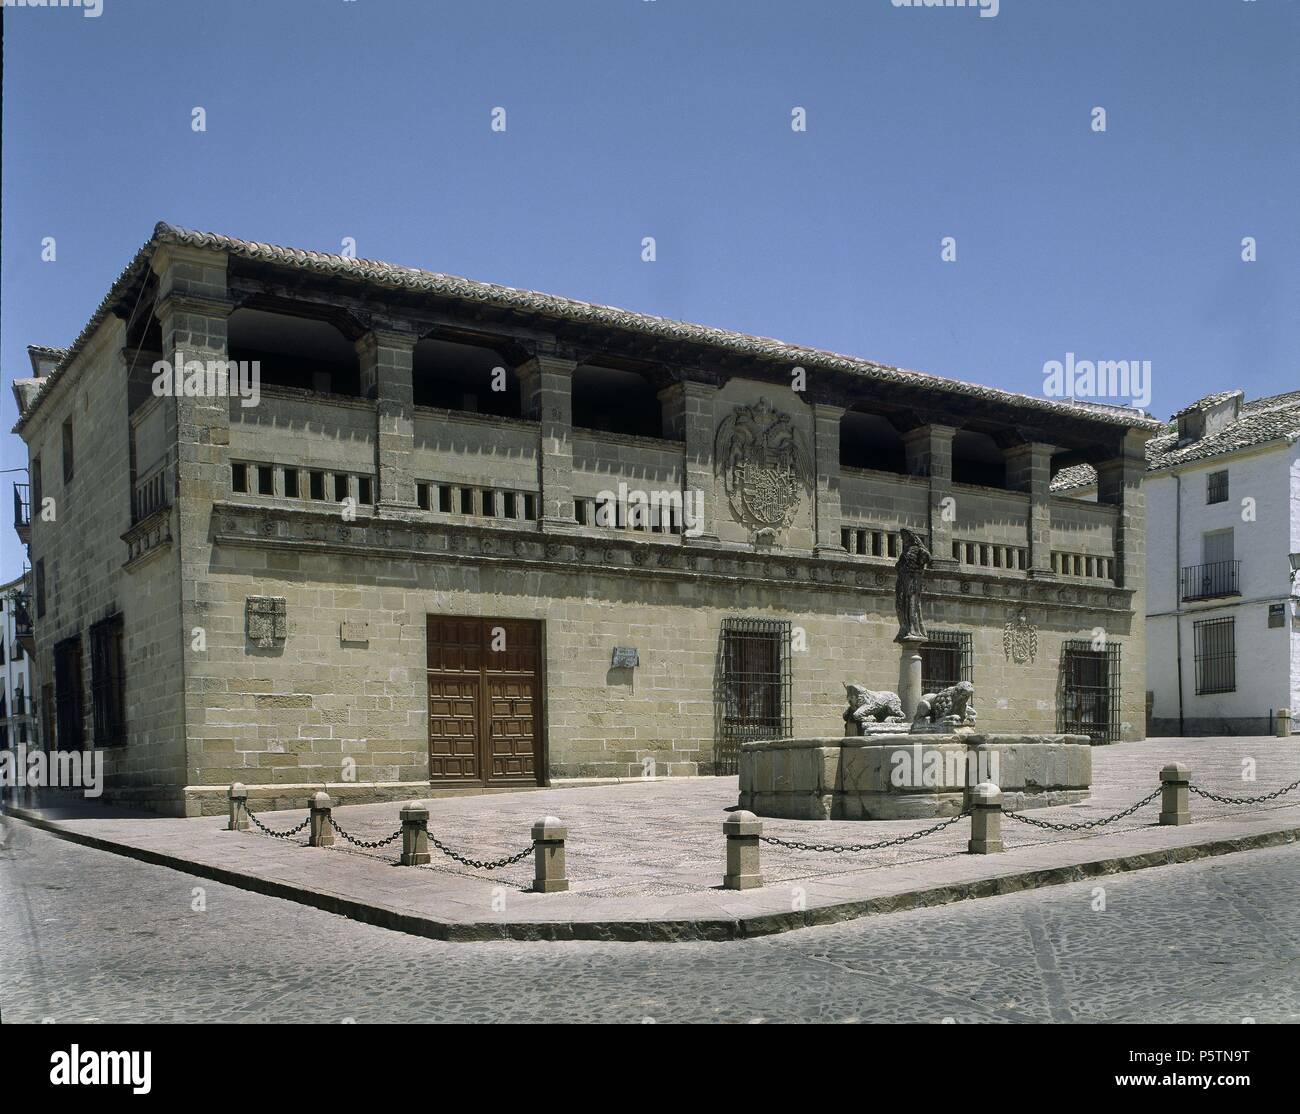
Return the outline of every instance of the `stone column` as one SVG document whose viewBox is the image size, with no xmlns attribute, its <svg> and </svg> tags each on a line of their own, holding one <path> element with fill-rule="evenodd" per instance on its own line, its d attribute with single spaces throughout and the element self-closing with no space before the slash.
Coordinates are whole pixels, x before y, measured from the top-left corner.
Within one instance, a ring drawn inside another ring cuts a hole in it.
<svg viewBox="0 0 1300 1114">
<path fill-rule="evenodd" d="M 572 383 L 577 361 L 539 352 L 517 369 L 521 393 L 521 406 L 524 416 L 540 422 L 540 506 L 539 520 L 542 530 L 563 530 L 575 527 L 572 486 L 573 459 L 572 452 Z"/>
<path fill-rule="evenodd" d="M 1053 578 L 1051 555 L 1051 535 L 1050 470 L 1052 446 L 1034 442 L 1011 447 L 1006 453 L 1007 479 L 1009 489 L 1030 493 L 1030 505 L 1028 526 L 1029 576 L 1036 578 Z"/>
<path fill-rule="evenodd" d="M 362 396 L 376 400 L 376 465 L 377 481 L 376 504 L 380 514 L 387 508 L 416 508 L 415 479 L 411 464 L 414 447 L 413 376 L 413 354 L 416 338 L 411 334 L 373 329 L 357 341 Z"/>
<path fill-rule="evenodd" d="M 1146 468 L 1144 448 L 1146 433 L 1140 435 L 1130 432 L 1124 436 L 1119 455 L 1096 465 L 1098 484 L 1097 499 L 1099 503 L 1114 505 L 1120 508 L 1115 540 L 1116 585 L 1141 590 L 1144 584 L 1146 554 L 1145 549 L 1145 494 L 1141 486 Z"/>
<path fill-rule="evenodd" d="M 684 498 L 690 498 L 690 506 L 700 512 L 700 521 L 684 538 L 685 542 L 716 542 L 718 511 L 716 477 L 714 469 L 714 412 L 717 386 L 690 380 L 673 384 L 659 393 L 663 411 L 663 427 L 666 436 L 683 441 L 685 446 Z"/>
<path fill-rule="evenodd" d="M 939 569 L 955 567 L 957 563 L 952 555 L 953 523 L 945 518 L 945 500 L 952 498 L 952 444 L 956 431 L 955 427 L 930 423 L 904 434 L 905 459 L 908 475 L 929 477 L 929 539 L 934 568 Z"/>
<path fill-rule="evenodd" d="M 900 643 L 899 697 L 904 713 L 910 721 L 915 715 L 923 694 L 921 647 L 926 640 L 913 636 L 904 638 Z"/>
<path fill-rule="evenodd" d="M 812 403 L 814 436 L 815 494 L 815 553 L 819 555 L 841 555 L 845 552 L 841 539 L 840 457 L 840 424 L 846 408 L 827 404 Z"/>
</svg>

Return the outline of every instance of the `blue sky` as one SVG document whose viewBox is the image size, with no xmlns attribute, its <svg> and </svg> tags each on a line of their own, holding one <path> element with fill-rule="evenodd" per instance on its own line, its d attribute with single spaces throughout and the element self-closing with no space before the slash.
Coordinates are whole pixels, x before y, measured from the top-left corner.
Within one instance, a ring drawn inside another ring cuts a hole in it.
<svg viewBox="0 0 1300 1114">
<path fill-rule="evenodd" d="M 1038 394 L 1047 360 L 1150 359 L 1154 413 L 1161 418 L 1208 391 L 1240 386 L 1252 397 L 1296 388 L 1300 329 L 1300 4 L 1293 0 L 1001 0 L 995 19 L 970 9 L 899 10 L 886 0 L 238 0 L 105 0 L 99 19 L 74 10 L 5 9 L 4 66 L 3 298 L 0 309 L 4 431 L 16 417 L 7 381 L 27 372 L 26 343 L 68 344 L 158 219 L 247 238 L 332 251 L 351 235 L 358 254 L 747 331 Z M 25 465 L 23 445 L 5 431 L 0 467 Z M 22 560 L 15 537 L 4 530 L 4 576 Z M 1242 237 L 1257 238 L 1258 262 L 1241 262 Z M 940 260 L 943 237 L 956 238 L 957 262 Z M 42 239 L 56 238 L 57 262 L 41 262 Z M 207 110 L 207 132 L 190 129 L 194 106 Z M 641 261 L 644 236 L 656 238 L 657 261 Z M 807 109 L 807 132 L 791 130 L 794 107 Z M 1093 107 L 1107 110 L 1107 131 L 1092 131 Z M 495 107 L 506 108 L 506 131 L 489 128 Z"/>
</svg>

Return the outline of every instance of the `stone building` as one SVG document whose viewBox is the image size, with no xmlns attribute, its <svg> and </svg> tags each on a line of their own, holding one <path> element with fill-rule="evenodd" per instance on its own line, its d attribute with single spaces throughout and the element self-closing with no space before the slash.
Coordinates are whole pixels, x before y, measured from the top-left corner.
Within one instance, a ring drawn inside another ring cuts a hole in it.
<svg viewBox="0 0 1300 1114">
<path fill-rule="evenodd" d="M 0 586 L 0 749 L 15 749 L 36 741 L 35 705 L 32 698 L 35 690 L 30 647 L 31 624 L 28 609 L 28 582 L 25 574 Z"/>
<path fill-rule="evenodd" d="M 1150 735 L 1273 734 L 1279 709 L 1300 709 L 1300 602 L 1296 572 L 1300 565 L 1300 390 L 1249 401 L 1239 389 L 1208 395 L 1180 411 L 1146 446 L 1148 515 L 1147 684 L 1151 700 Z M 1095 489 L 1090 468 L 1081 464 L 1057 478 L 1063 492 L 1088 497 Z"/>
<path fill-rule="evenodd" d="M 179 814 L 221 810 L 229 782 L 294 802 L 323 782 L 341 799 L 387 799 L 581 779 L 726 773 L 742 738 L 840 733 L 845 681 L 897 688 L 893 574 L 900 528 L 927 538 L 934 557 L 927 588 L 926 686 L 973 679 L 981 725 L 1008 730 L 1087 730 L 1101 741 L 1142 735 L 1145 673 L 1143 443 L 1157 425 L 1128 410 L 1029 397 L 779 342 L 393 265 L 276 247 L 159 225 L 74 342 L 30 391 L 16 428 L 30 449 L 36 645 L 52 745 L 105 747 L 106 796 Z M 1086 462 L 1101 478 L 1098 498 L 1074 500 L 1050 491 L 1054 473 Z M 257 395 L 221 391 L 225 361 L 257 363 Z M 155 371 L 185 366 L 179 393 Z"/>
</svg>

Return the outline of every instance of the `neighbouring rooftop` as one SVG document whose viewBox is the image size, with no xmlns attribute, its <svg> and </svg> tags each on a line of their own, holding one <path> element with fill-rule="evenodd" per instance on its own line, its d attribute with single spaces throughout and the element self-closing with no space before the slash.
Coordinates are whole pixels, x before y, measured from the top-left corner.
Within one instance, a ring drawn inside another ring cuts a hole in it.
<svg viewBox="0 0 1300 1114">
<path fill-rule="evenodd" d="M 1238 452 L 1274 442 L 1293 442 L 1300 437 L 1300 389 L 1246 402 L 1242 390 L 1229 390 L 1204 396 L 1176 413 L 1145 445 L 1148 473 Z M 1086 463 L 1061 469 L 1053 480 L 1053 491 L 1064 492 L 1090 486 L 1096 482 L 1096 470 Z"/>
</svg>

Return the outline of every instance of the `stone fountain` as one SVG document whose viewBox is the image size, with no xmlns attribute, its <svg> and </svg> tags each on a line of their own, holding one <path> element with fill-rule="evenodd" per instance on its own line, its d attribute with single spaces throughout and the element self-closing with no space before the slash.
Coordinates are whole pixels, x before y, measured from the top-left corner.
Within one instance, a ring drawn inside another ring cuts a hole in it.
<svg viewBox="0 0 1300 1114">
<path fill-rule="evenodd" d="M 990 733 L 976 730 L 975 687 L 966 681 L 933 693 L 922 693 L 920 646 L 926 641 L 921 605 L 925 570 L 931 555 L 913 532 L 904 529 L 896 589 L 900 653 L 900 692 L 875 691 L 847 682 L 843 737 L 758 740 L 742 744 L 740 756 L 740 807 L 761 816 L 814 820 L 872 820 L 935 818 L 959 814 L 975 786 L 988 780 L 1002 788 L 1004 808 L 1015 810 L 1075 803 L 1088 798 L 1091 779 L 1091 742 L 1087 735 Z"/>
</svg>

